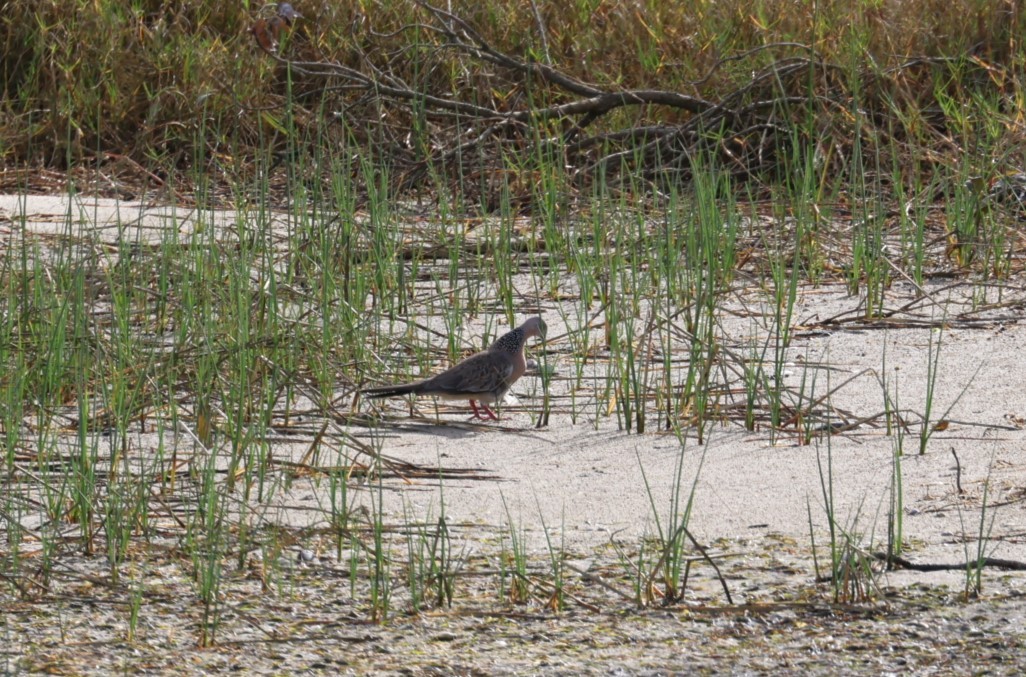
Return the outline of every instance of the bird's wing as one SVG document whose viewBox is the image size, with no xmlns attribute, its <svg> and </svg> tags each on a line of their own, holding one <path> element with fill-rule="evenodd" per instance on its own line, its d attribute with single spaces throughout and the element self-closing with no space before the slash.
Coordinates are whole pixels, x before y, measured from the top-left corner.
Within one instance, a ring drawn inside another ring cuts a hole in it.
<svg viewBox="0 0 1026 677">
<path fill-rule="evenodd" d="M 474 355 L 444 372 L 425 382 L 422 391 L 426 393 L 437 392 L 452 395 L 464 394 L 495 393 L 506 388 L 506 384 L 514 369 L 514 364 L 510 355 L 492 352 L 483 352 Z"/>
</svg>

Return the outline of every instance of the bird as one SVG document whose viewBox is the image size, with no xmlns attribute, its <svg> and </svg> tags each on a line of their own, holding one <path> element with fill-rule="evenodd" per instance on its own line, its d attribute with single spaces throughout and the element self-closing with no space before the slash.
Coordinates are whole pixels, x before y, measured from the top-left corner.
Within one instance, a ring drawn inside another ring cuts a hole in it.
<svg viewBox="0 0 1026 677">
<path fill-rule="evenodd" d="M 410 383 L 368 388 L 362 391 L 370 398 L 383 398 L 409 394 L 433 396 L 445 400 L 469 400 L 474 418 L 481 420 L 499 420 L 498 416 L 487 405 L 501 402 L 512 385 L 525 373 L 527 366 L 524 350 L 528 339 L 538 336 L 544 342 L 548 327 L 540 316 L 530 318 L 518 327 L 501 336 L 485 350 L 471 356 L 433 377 Z"/>
<path fill-rule="evenodd" d="M 1026 173 L 1019 172 L 1004 176 L 993 181 L 990 186 L 987 197 L 992 201 L 1000 204 L 1013 214 L 1021 219 L 1026 217 Z"/>
<path fill-rule="evenodd" d="M 303 18 L 303 15 L 296 11 L 290 3 L 284 2 L 279 2 L 276 8 L 277 16 L 281 18 L 287 25 L 291 26 L 293 22 L 297 19 Z"/>
<path fill-rule="evenodd" d="M 296 20 L 304 18 L 302 14 L 296 11 L 290 3 L 280 1 L 276 6 L 276 14 L 268 19 L 258 19 L 250 29 L 259 46 L 264 50 L 270 53 L 276 52 L 282 35 L 289 32 Z"/>
</svg>

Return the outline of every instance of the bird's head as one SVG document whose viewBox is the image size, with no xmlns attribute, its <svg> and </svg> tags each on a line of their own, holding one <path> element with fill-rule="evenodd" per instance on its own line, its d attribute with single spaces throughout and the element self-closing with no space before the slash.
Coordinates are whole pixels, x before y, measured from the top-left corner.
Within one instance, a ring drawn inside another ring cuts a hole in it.
<svg viewBox="0 0 1026 677">
<path fill-rule="evenodd" d="M 547 326 L 543 319 L 539 316 L 528 319 L 522 326 L 526 338 L 533 336 L 539 336 L 544 342 L 547 332 Z"/>
</svg>

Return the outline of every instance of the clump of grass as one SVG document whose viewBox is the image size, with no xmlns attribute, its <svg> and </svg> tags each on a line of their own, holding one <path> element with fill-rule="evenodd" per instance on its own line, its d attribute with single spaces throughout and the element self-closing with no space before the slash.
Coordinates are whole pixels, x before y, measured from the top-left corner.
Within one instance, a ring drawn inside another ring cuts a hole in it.
<svg viewBox="0 0 1026 677">
<path fill-rule="evenodd" d="M 530 599 L 530 588 L 528 574 L 528 561 L 526 537 L 526 530 L 522 525 L 518 528 L 512 517 L 506 498 L 502 495 L 503 506 L 507 520 L 507 527 L 502 537 L 502 546 L 499 558 L 499 592 L 500 600 L 514 604 L 526 604 Z M 509 539 L 509 551 L 506 547 L 506 534 Z"/>
<path fill-rule="evenodd" d="M 980 516 L 975 536 L 976 548 L 971 550 L 969 533 L 966 528 L 965 517 L 961 508 L 961 504 L 957 504 L 959 517 L 963 535 L 963 544 L 965 564 L 964 595 L 966 599 L 980 595 L 983 587 L 983 574 L 988 556 L 987 544 L 990 540 L 996 516 L 997 509 L 989 504 L 989 496 L 991 480 L 990 471 L 993 467 L 993 459 L 988 470 L 988 475 L 983 484 L 983 489 L 980 501 Z"/>
<path fill-rule="evenodd" d="M 925 454 L 929 442 L 936 430 L 947 428 L 947 417 L 970 387 L 976 375 L 983 366 L 982 361 L 977 367 L 973 374 L 967 381 L 939 418 L 936 423 L 932 422 L 932 417 L 935 400 L 937 381 L 940 371 L 940 357 L 944 330 L 942 326 L 930 332 L 927 356 L 927 366 L 926 387 L 922 425 L 919 436 L 919 455 Z"/>
<path fill-rule="evenodd" d="M 822 498 L 829 536 L 826 546 L 829 554 L 829 573 L 822 573 L 816 548 L 815 529 L 812 514 L 811 501 L 807 501 L 810 539 L 817 580 L 827 580 L 831 585 L 833 601 L 837 603 L 852 603 L 869 601 L 879 594 L 874 556 L 861 545 L 862 539 L 858 529 L 860 507 L 847 526 L 841 523 L 835 498 L 834 487 L 833 458 L 831 436 L 827 435 L 825 462 L 818 445 L 816 451 Z"/>
<path fill-rule="evenodd" d="M 558 544 L 554 539 L 545 521 L 540 503 L 538 503 L 539 518 L 546 541 L 549 569 L 549 577 L 551 590 L 546 605 L 551 611 L 558 612 L 565 610 L 567 588 L 566 577 L 565 550 L 565 508 L 561 519 Z"/>
<path fill-rule="evenodd" d="M 423 522 L 416 521 L 411 514 L 408 506 L 404 507 L 404 520 L 410 527 L 406 535 L 407 563 L 407 579 L 411 605 L 414 612 L 433 606 L 452 606 L 455 593 L 455 583 L 463 561 L 463 556 L 453 551 L 453 541 L 445 513 L 444 491 L 440 488 L 440 511 L 437 520 L 432 520 L 431 511 Z"/>
</svg>

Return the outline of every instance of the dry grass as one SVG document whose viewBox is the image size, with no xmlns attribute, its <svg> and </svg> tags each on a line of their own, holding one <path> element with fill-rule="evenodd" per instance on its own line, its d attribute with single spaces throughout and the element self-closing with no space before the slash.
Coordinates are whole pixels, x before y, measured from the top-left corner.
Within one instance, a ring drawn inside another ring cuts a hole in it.
<svg viewBox="0 0 1026 677">
<path fill-rule="evenodd" d="M 744 85 L 753 71 L 803 50 L 782 44 L 731 62 L 722 60 L 778 43 L 802 43 L 839 68 L 833 76 L 873 115 L 886 115 L 893 138 L 910 143 L 905 161 L 922 148 L 954 167 L 960 161 L 951 154 L 993 147 L 1002 160 L 1014 164 L 1021 135 L 1018 73 L 1025 60 L 1016 38 L 1026 27 L 1020 3 L 989 0 L 794 3 L 772 0 L 759 2 L 641 3 L 628 1 L 567 3 L 544 1 L 507 4 L 459 2 L 452 7 L 498 49 L 555 66 L 582 80 L 606 87 L 665 89 L 716 100 Z M 0 149 L 5 165 L 36 164 L 64 168 L 103 160 L 112 151 L 167 173 L 204 161 L 229 176 L 249 176 L 255 168 L 252 159 L 271 147 L 281 150 L 286 138 L 311 155 L 332 138 L 373 145 L 410 125 L 409 117 L 370 99 L 350 100 L 327 80 L 294 75 L 290 83 L 284 69 L 262 55 L 247 29 L 271 8 L 244 10 L 244 3 L 141 1 L 136 2 L 47 0 L 9 3 L 5 10 L 0 80 L 5 94 Z M 452 93 L 502 109 L 525 97 L 560 96 L 531 89 L 497 69 L 476 68 L 437 48 L 436 35 L 409 27 L 426 22 L 426 13 L 413 2 L 295 3 L 304 16 L 283 51 L 296 60 L 335 62 L 367 72 L 368 63 L 385 64 L 416 91 Z M 867 77 L 916 59 L 952 58 L 951 62 L 907 70 L 878 90 Z M 964 119 L 938 105 L 940 93 L 979 105 L 995 119 Z M 682 114 L 651 106 L 634 113 L 628 122 L 679 121 Z M 219 130 L 201 154 L 196 147 L 204 129 Z M 345 110 L 345 125 L 338 125 L 331 113 Z"/>
</svg>

